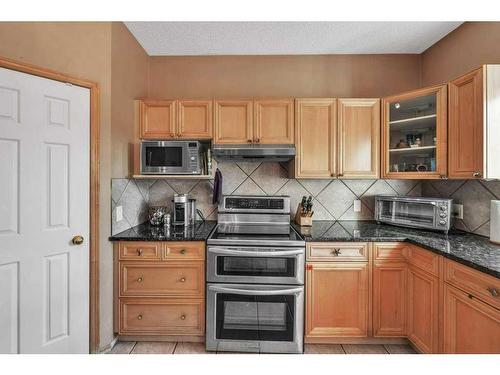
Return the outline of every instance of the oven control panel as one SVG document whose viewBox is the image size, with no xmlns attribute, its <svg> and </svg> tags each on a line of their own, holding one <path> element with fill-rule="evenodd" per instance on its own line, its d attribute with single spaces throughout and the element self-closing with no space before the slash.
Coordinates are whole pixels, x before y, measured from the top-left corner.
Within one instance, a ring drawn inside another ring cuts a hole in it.
<svg viewBox="0 0 500 375">
<path fill-rule="evenodd" d="M 264 198 L 237 198 L 227 197 L 225 200 L 225 209 L 240 209 L 263 210 L 283 210 L 285 205 L 283 198 L 272 198 L 268 199 Z"/>
</svg>

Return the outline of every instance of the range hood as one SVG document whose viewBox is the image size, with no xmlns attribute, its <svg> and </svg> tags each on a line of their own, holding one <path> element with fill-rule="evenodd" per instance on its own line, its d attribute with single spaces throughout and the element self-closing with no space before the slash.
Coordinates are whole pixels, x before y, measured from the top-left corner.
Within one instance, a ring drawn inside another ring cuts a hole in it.
<svg viewBox="0 0 500 375">
<path fill-rule="evenodd" d="M 214 145 L 212 150 L 214 159 L 218 161 L 235 161 L 282 162 L 292 160 L 295 156 L 295 145 L 280 145 L 258 144 L 236 144 L 234 145 Z"/>
</svg>

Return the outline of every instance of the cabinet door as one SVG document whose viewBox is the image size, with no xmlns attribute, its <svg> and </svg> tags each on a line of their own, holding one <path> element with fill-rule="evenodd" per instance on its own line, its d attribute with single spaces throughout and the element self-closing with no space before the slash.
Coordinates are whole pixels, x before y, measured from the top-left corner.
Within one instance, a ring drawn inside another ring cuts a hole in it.
<svg viewBox="0 0 500 375">
<path fill-rule="evenodd" d="M 444 294 L 444 353 L 453 353 L 470 354 L 468 353 L 485 354 L 500 353 L 500 311 L 465 293 L 445 283 Z"/>
<path fill-rule="evenodd" d="M 379 178 L 380 132 L 380 99 L 338 99 L 338 137 L 339 141 L 338 162 L 338 176 L 344 178 Z"/>
<path fill-rule="evenodd" d="M 430 354 L 438 352 L 438 339 L 439 341 L 438 331 L 439 317 L 438 313 L 439 305 L 439 281 L 437 277 L 427 273 L 417 267 L 410 265 L 408 269 L 408 287 L 407 291 L 408 297 L 408 316 L 407 320 L 408 328 L 408 337 L 417 347 L 421 352 Z"/>
<path fill-rule="evenodd" d="M 251 100 L 219 100 L 215 102 L 215 138 L 214 143 L 219 144 L 236 144 L 251 143 L 253 140 L 253 111 L 252 113 L 253 103 Z"/>
<path fill-rule="evenodd" d="M 449 135 L 449 178 L 480 178 L 483 174 L 483 73 L 482 68 L 453 80 L 449 84 L 449 123 L 448 127 Z"/>
<path fill-rule="evenodd" d="M 258 100 L 254 101 L 254 119 L 255 123 L 254 132 L 254 142 L 264 144 L 294 144 L 294 122 L 293 99 L 273 99 L 271 100 Z"/>
<path fill-rule="evenodd" d="M 373 269 L 373 336 L 391 336 L 400 337 L 406 335 L 406 281 L 407 267 L 406 263 L 392 262 L 375 262 Z"/>
<path fill-rule="evenodd" d="M 447 172 L 447 97 L 446 84 L 417 90 L 389 97 L 382 100 L 382 178 L 405 179 L 435 179 L 445 177 Z"/>
<path fill-rule="evenodd" d="M 205 100 L 182 100 L 178 102 L 178 123 L 177 136 L 181 138 L 190 139 L 208 139 L 212 137 L 212 120 L 213 116 L 212 107 L 212 102 Z"/>
<path fill-rule="evenodd" d="M 142 100 L 140 103 L 140 133 L 141 139 L 169 139 L 174 137 L 176 131 L 175 127 L 176 121 L 175 100 Z"/>
<path fill-rule="evenodd" d="M 308 263 L 306 267 L 307 271 L 306 288 L 306 341 L 312 342 L 316 338 L 338 337 L 342 336 L 367 337 L 368 317 L 368 298 L 369 284 L 367 263 L 352 263 Z"/>
<path fill-rule="evenodd" d="M 295 118 L 296 124 L 296 143 L 295 176 L 298 178 L 327 178 L 336 177 L 336 99 L 296 99 L 296 114 Z"/>
</svg>

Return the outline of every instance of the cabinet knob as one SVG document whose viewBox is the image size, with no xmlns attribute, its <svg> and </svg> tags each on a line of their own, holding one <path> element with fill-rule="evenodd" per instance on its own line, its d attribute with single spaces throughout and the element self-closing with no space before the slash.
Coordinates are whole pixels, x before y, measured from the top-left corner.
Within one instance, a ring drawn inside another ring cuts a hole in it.
<svg viewBox="0 0 500 375">
<path fill-rule="evenodd" d="M 137 277 L 137 282 L 140 283 L 144 282 L 143 281 L 143 277 L 141 275 L 138 279 Z"/>
<path fill-rule="evenodd" d="M 179 137 L 181 137 L 182 133 L 181 135 L 181 132 L 178 132 L 177 135 Z"/>
<path fill-rule="evenodd" d="M 332 172 L 330 176 L 332 177 L 335 177 L 335 174 L 333 173 Z"/>
<path fill-rule="evenodd" d="M 488 287 L 487 290 L 493 297 L 497 297 L 499 296 L 499 292 L 494 288 Z"/>
<path fill-rule="evenodd" d="M 143 250 L 141 249 L 137 249 L 137 254 L 138 256 L 142 256 L 143 252 Z"/>
<path fill-rule="evenodd" d="M 248 143 L 252 143 L 253 141 L 250 139 L 247 140 Z"/>
<path fill-rule="evenodd" d="M 341 177 L 343 176 L 343 173 L 340 173 L 336 176 Z"/>
<path fill-rule="evenodd" d="M 440 175 L 440 179 L 446 180 L 449 178 L 445 175 Z"/>
<path fill-rule="evenodd" d="M 184 255 L 185 253 L 186 255 L 186 249 L 181 249 L 180 252 L 180 254 Z"/>
<path fill-rule="evenodd" d="M 481 177 L 481 173 L 476 171 L 476 172 L 473 173 L 473 177 Z"/>
<path fill-rule="evenodd" d="M 256 143 L 260 143 L 260 139 L 258 138 L 256 138 L 255 141 Z"/>
<path fill-rule="evenodd" d="M 142 320 L 143 316 L 142 314 L 139 314 L 137 317 L 138 320 Z"/>
<path fill-rule="evenodd" d="M 331 253 L 332 254 L 335 256 L 339 256 L 341 253 L 340 249 L 333 249 Z"/>
<path fill-rule="evenodd" d="M 186 280 L 185 276 L 184 278 L 183 276 L 182 279 L 181 277 L 179 281 L 181 282 L 185 282 Z"/>
<path fill-rule="evenodd" d="M 174 137 L 176 135 L 174 133 L 170 133 L 170 137 Z"/>
<path fill-rule="evenodd" d="M 184 314 L 183 313 L 180 317 L 181 320 L 185 320 L 186 319 L 186 315 Z"/>
</svg>

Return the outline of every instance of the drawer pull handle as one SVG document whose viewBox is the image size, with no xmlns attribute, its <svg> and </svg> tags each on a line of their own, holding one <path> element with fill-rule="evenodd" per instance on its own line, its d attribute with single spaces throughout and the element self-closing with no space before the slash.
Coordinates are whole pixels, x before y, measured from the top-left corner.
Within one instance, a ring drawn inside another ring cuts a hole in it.
<svg viewBox="0 0 500 375">
<path fill-rule="evenodd" d="M 185 276 L 184 278 L 183 276 L 182 279 L 181 277 L 179 281 L 181 282 L 185 282 L 186 280 Z"/>
<path fill-rule="evenodd" d="M 499 295 L 498 291 L 494 288 L 488 287 L 487 290 L 493 297 L 498 297 Z"/>
<path fill-rule="evenodd" d="M 142 314 L 139 314 L 137 317 L 138 320 L 142 320 L 143 316 Z"/>
<path fill-rule="evenodd" d="M 185 320 L 186 319 L 186 315 L 182 314 L 180 317 L 181 320 Z"/>
<path fill-rule="evenodd" d="M 185 249 L 181 249 L 180 252 L 180 254 L 184 255 L 185 253 L 186 255 L 186 250 Z"/>
<path fill-rule="evenodd" d="M 330 253 L 333 254 L 335 256 L 339 256 L 341 253 L 340 249 L 332 249 L 334 250 Z"/>
<path fill-rule="evenodd" d="M 142 256 L 143 252 L 143 250 L 141 249 L 137 249 L 137 252 L 138 256 Z"/>
<path fill-rule="evenodd" d="M 143 281 L 143 277 L 142 276 L 138 278 L 137 281 L 138 283 L 142 283 Z"/>
</svg>

